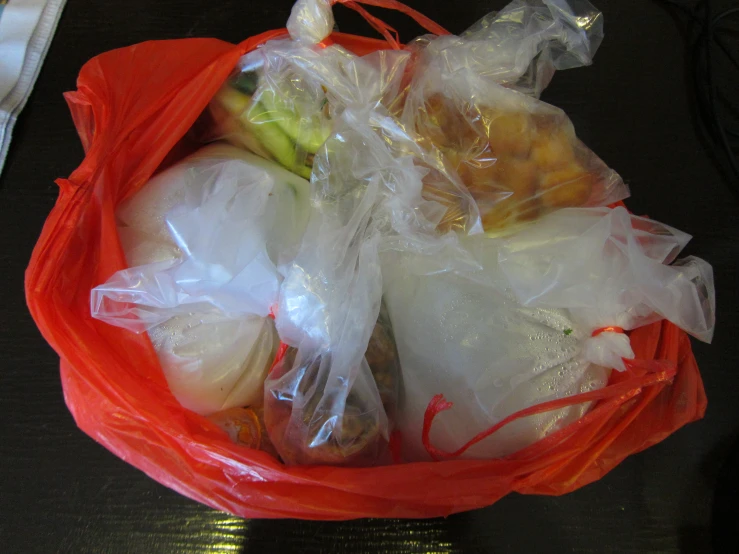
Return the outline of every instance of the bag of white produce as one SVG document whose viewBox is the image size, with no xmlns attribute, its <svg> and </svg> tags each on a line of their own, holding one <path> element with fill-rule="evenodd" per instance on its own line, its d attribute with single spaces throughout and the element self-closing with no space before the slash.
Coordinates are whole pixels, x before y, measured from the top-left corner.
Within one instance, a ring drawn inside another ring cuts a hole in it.
<svg viewBox="0 0 739 554">
<path fill-rule="evenodd" d="M 422 256 L 393 252 L 382 263 L 385 297 L 402 367 L 405 395 L 398 419 L 405 459 L 415 461 L 439 457 L 494 458 L 511 454 L 581 418 L 591 403 L 579 404 L 515 420 L 482 440 L 472 439 L 523 408 L 605 387 L 612 368 L 621 371 L 634 355 L 626 331 L 665 318 L 707 343 L 714 327 L 714 293 L 711 268 L 705 261 L 691 257 L 670 264 L 691 237 L 663 224 L 630 215 L 623 207 L 564 209 L 507 238 L 470 237 L 463 242 L 480 267 L 470 271 L 442 271 L 455 260 L 434 256 L 434 271 L 428 271 L 429 261 Z M 454 406 L 431 419 L 430 404 L 439 393 Z"/>
<path fill-rule="evenodd" d="M 147 331 L 157 352 L 171 391 L 184 406 L 204 415 L 233 407 L 258 406 L 262 403 L 264 378 L 274 359 L 278 341 L 271 312 L 276 303 L 281 280 L 278 265 L 289 261 L 297 248 L 308 219 L 310 183 L 274 164 L 229 145 L 214 145 L 205 148 L 153 178 L 144 188 L 117 210 L 119 232 L 130 267 L 118 272 L 91 292 L 92 316 L 136 332 Z"/>
</svg>

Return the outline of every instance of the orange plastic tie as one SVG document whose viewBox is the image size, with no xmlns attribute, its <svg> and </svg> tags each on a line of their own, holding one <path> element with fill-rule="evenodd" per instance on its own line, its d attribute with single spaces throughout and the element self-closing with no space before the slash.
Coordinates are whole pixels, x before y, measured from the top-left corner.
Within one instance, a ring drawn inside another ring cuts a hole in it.
<svg viewBox="0 0 739 554">
<path fill-rule="evenodd" d="M 471 447 L 485 439 L 510 423 L 519 419 L 587 402 L 611 400 L 621 404 L 641 393 L 644 388 L 669 382 L 673 379 L 677 371 L 677 364 L 663 360 L 623 360 L 628 370 L 633 371 L 638 368 L 645 370 L 645 374 L 601 389 L 545 402 L 525 408 L 510 415 L 489 428 L 480 432 L 454 452 L 445 451 L 436 447 L 431 443 L 430 434 L 433 422 L 437 415 L 452 408 L 454 404 L 446 400 L 442 394 L 435 395 L 428 404 L 424 417 L 422 432 L 422 444 L 430 456 L 435 460 L 458 458 Z"/>
<path fill-rule="evenodd" d="M 421 26 L 428 31 L 439 36 L 451 34 L 447 30 L 432 20 L 410 7 L 396 0 L 331 0 L 331 5 L 342 4 L 358 13 L 375 29 L 381 34 L 392 48 L 397 50 L 402 48 L 397 31 L 392 27 L 380 19 L 372 15 L 363 8 L 360 4 L 370 5 L 397 11 L 404 13 L 412 18 Z"/>
<path fill-rule="evenodd" d="M 609 327 L 604 327 L 594 330 L 590 336 L 595 337 L 605 332 L 609 332 L 625 334 L 625 330 L 623 328 L 616 326 L 607 326 Z"/>
</svg>

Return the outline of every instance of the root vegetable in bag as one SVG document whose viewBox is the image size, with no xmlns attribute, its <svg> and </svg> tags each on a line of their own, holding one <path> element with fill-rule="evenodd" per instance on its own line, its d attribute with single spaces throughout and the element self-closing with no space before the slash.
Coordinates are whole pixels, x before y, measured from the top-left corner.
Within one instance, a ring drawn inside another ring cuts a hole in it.
<svg viewBox="0 0 739 554">
<path fill-rule="evenodd" d="M 140 192 L 121 206 L 117 213 L 124 250 L 132 267 L 113 275 L 110 280 L 92 291 L 93 316 L 137 332 L 148 331 L 171 391 L 183 406 L 204 415 L 235 407 L 262 405 L 264 380 L 279 343 L 272 319 L 267 317 L 276 300 L 281 278 L 275 264 L 289 260 L 299 241 L 307 216 L 308 182 L 274 165 L 230 146 L 216 145 L 205 148 L 153 178 Z"/>
<path fill-rule="evenodd" d="M 564 112 L 536 99 L 556 70 L 590 63 L 602 37 L 600 13 L 586 2 L 581 2 L 574 8 L 546 0 L 540 3 L 514 1 L 499 13 L 485 18 L 460 37 L 448 36 L 420 39 L 415 45 L 418 57 L 413 77 L 406 91 L 402 118 L 406 125 L 443 152 L 479 206 L 484 228 L 489 234 L 501 234 L 563 207 L 604 206 L 628 197 L 628 190 L 618 175 L 576 138 L 574 128 Z"/>
<path fill-rule="evenodd" d="M 295 361 L 299 353 L 298 348 L 288 348 L 283 358 L 270 374 L 266 384 L 265 415 L 267 429 L 278 445 L 282 458 L 291 463 L 343 465 L 364 465 L 389 462 L 388 438 L 382 427 L 395 419 L 399 397 L 401 375 L 394 339 L 386 310 L 383 306 L 373 330 L 357 379 L 350 389 L 341 412 L 326 409 L 329 404 L 325 399 L 334 393 L 324 367 L 332 362 L 330 353 Z M 379 397 L 382 408 L 387 418 L 387 423 L 377 408 L 375 389 Z M 370 373 L 373 380 L 360 381 Z"/>
</svg>

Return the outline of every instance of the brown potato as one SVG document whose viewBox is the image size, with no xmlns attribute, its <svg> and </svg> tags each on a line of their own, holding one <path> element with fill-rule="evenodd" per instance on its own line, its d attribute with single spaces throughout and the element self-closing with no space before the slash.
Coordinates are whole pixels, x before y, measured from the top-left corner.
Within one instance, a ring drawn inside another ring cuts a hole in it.
<svg viewBox="0 0 739 554">
<path fill-rule="evenodd" d="M 498 112 L 488 111 L 485 115 L 485 121 L 487 129 L 487 135 L 492 151 L 501 157 L 512 156 L 524 158 L 528 157 L 532 147 L 532 139 L 534 128 L 528 113 L 524 112 Z"/>
<path fill-rule="evenodd" d="M 522 160 L 514 158 L 500 158 L 492 169 L 493 179 L 500 185 L 517 195 L 528 196 L 533 194 L 536 187 L 538 172 L 536 166 L 527 160 Z"/>
<path fill-rule="evenodd" d="M 566 132 L 561 129 L 557 129 L 550 132 L 539 133 L 534 137 L 531 153 L 531 159 L 537 166 L 544 170 L 551 170 L 566 167 L 574 162 L 574 153 L 571 139 Z"/>
<path fill-rule="evenodd" d="M 542 176 L 540 183 L 540 199 L 545 207 L 555 208 L 581 206 L 585 204 L 591 195 L 594 180 L 594 176 L 586 171 L 583 167 L 574 162 L 562 169 L 552 171 Z"/>
<path fill-rule="evenodd" d="M 417 129 L 420 134 L 430 139 L 440 149 L 452 149 L 463 154 L 479 150 L 480 146 L 486 143 L 485 128 L 481 117 L 475 106 L 468 104 L 461 105 L 446 97 L 441 94 L 434 94 L 427 99 L 423 110 L 417 120 Z"/>
</svg>

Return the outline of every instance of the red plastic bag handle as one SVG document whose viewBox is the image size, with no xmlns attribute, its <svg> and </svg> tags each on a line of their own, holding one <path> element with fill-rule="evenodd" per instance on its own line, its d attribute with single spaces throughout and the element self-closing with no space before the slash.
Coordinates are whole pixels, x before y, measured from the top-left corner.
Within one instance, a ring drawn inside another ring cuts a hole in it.
<svg viewBox="0 0 739 554">
<path fill-rule="evenodd" d="M 436 447 L 431 443 L 430 434 L 433 421 L 438 414 L 452 408 L 453 404 L 447 401 L 442 394 L 438 394 L 432 398 L 428 405 L 425 413 L 422 434 L 422 442 L 426 450 L 434 460 L 457 458 L 473 446 L 496 432 L 508 424 L 518 419 L 563 408 L 587 402 L 606 400 L 622 404 L 640 393 L 644 388 L 671 381 L 676 374 L 677 368 L 676 363 L 658 360 L 623 360 L 628 369 L 645 369 L 648 373 L 596 391 L 587 392 L 556 400 L 546 402 L 526 408 L 510 415 L 493 426 L 480 432 L 457 450 L 453 452 L 444 451 Z"/>
<path fill-rule="evenodd" d="M 404 13 L 412 18 L 420 25 L 428 31 L 437 35 L 447 35 L 451 33 L 419 12 L 396 0 L 331 0 L 331 6 L 338 3 L 343 4 L 359 13 L 368 23 L 382 35 L 393 49 L 402 49 L 398 34 L 396 30 L 380 19 L 367 12 L 360 4 L 370 5 L 394 10 Z"/>
</svg>

